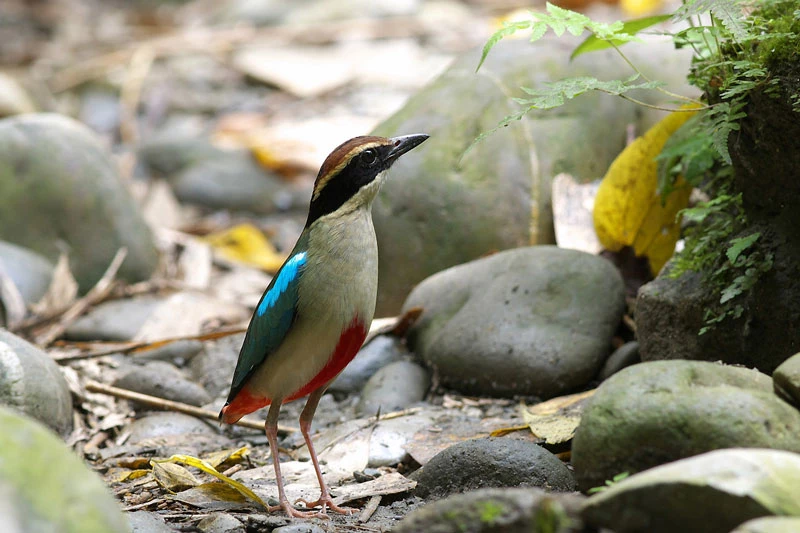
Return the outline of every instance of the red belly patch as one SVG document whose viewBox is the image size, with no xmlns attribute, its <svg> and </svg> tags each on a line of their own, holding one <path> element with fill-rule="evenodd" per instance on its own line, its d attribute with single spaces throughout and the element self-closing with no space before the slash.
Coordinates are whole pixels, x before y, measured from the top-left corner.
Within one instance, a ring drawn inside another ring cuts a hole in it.
<svg viewBox="0 0 800 533">
<path fill-rule="evenodd" d="M 368 331 L 364 324 L 356 318 L 342 333 L 332 354 L 325 366 L 309 382 L 287 398 L 283 399 L 284 403 L 298 399 L 307 395 L 326 384 L 342 371 L 349 362 L 354 358 L 365 339 Z M 224 423 L 233 424 L 245 415 L 271 404 L 271 399 L 255 395 L 245 385 L 231 403 L 222 408 L 221 419 Z"/>
</svg>

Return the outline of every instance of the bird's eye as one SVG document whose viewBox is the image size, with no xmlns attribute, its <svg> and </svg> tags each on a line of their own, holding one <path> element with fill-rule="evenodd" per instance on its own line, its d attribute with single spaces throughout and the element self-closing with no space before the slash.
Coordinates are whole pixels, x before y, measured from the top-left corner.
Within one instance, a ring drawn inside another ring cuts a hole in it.
<svg viewBox="0 0 800 533">
<path fill-rule="evenodd" d="M 373 149 L 368 149 L 363 152 L 361 157 L 363 162 L 368 166 L 373 166 L 378 160 L 377 156 L 377 152 Z"/>
</svg>

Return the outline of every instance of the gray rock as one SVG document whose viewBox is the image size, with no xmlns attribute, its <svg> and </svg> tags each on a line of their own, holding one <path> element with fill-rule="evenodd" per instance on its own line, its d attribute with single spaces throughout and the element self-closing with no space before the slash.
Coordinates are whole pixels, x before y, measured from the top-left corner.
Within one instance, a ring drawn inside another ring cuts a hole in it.
<svg viewBox="0 0 800 533">
<path fill-rule="evenodd" d="M 135 353 L 134 358 L 138 360 L 155 360 L 172 361 L 177 363 L 181 363 L 180 366 L 185 362 L 190 360 L 203 350 L 204 343 L 200 341 L 190 340 L 182 340 L 173 342 L 160 347 Z"/>
<path fill-rule="evenodd" d="M 411 294 L 404 305 L 405 310 L 419 305 L 426 310 L 409 332 L 408 345 L 437 372 L 443 384 L 465 393 L 504 396 L 520 394 L 549 398 L 581 387 L 595 377 L 610 349 L 610 340 L 624 312 L 624 287 L 618 271 L 604 259 L 581 252 L 548 246 L 539 246 L 506 251 L 443 271 L 425 280 Z"/>
<path fill-rule="evenodd" d="M 114 138 L 118 133 L 121 120 L 121 105 L 119 91 L 111 87 L 105 87 L 97 85 L 93 85 L 82 91 L 79 115 L 79 120 L 96 132 Z"/>
<path fill-rule="evenodd" d="M 543 39 L 533 46 L 523 40 L 503 42 L 494 48 L 476 76 L 480 50 L 471 51 L 456 61 L 446 72 L 407 101 L 403 108 L 376 128 L 375 134 L 390 136 L 420 131 L 432 135 L 426 143 L 393 166 L 390 177 L 374 205 L 374 222 L 378 238 L 380 271 L 377 316 L 394 316 L 413 287 L 425 278 L 444 269 L 497 251 L 521 246 L 554 243 L 551 201 L 551 179 L 563 171 L 582 183 L 601 177 L 625 144 L 627 126 L 640 123 L 642 115 L 627 103 L 600 95 L 586 95 L 568 102 L 555 113 L 546 110 L 535 112 L 484 139 L 466 152 L 478 134 L 493 129 L 503 118 L 520 110 L 508 95 L 524 95 L 517 87 L 541 85 L 545 81 L 572 76 L 627 77 L 626 66 L 612 53 L 587 54 L 570 61 L 568 57 L 573 47 L 562 40 Z M 671 88 L 684 84 L 690 54 L 676 53 L 672 46 L 645 47 L 648 56 L 638 63 L 660 79 L 676 80 Z"/>
<path fill-rule="evenodd" d="M 227 393 L 230 387 L 239 352 L 244 340 L 244 333 L 223 338 L 216 341 L 206 343 L 202 351 L 193 358 L 189 365 L 193 378 L 208 391 L 211 396 L 216 397 Z"/>
<path fill-rule="evenodd" d="M 214 158 L 203 159 L 179 173 L 171 181 L 177 198 L 181 201 L 218 209 L 242 210 L 260 214 L 268 214 L 307 204 L 310 195 L 292 189 L 269 172 L 261 168 L 247 152 L 226 152 Z"/>
<path fill-rule="evenodd" d="M 446 499 L 430 503 L 406 516 L 393 531 L 397 533 L 524 533 L 576 533 L 584 530 L 579 514 L 582 497 L 576 494 L 556 494 L 533 488 L 501 489 L 479 489 L 463 494 L 456 494 Z"/>
<path fill-rule="evenodd" d="M 800 516 L 800 500 L 797 496 L 797 489 L 800 485 L 800 455 L 783 451 L 755 449 L 725 449 L 711 452 L 657 467 L 630 477 L 591 497 L 584 504 L 583 517 L 588 524 L 598 527 L 607 527 L 618 533 L 671 533 L 677 531 L 689 533 L 726 533 L 748 519 L 775 514 Z"/>
<path fill-rule="evenodd" d="M 721 448 L 740 447 L 769 448 L 800 451 L 800 413 L 774 395 L 770 378 L 754 370 L 699 361 L 665 361 L 638 364 L 623 370 L 602 383 L 585 407 L 572 444 L 572 462 L 581 490 L 599 486 L 621 472 L 635 473 L 658 465 Z"/>
<path fill-rule="evenodd" d="M 168 526 L 163 518 L 158 514 L 145 511 L 137 511 L 126 514 L 132 529 L 131 533 L 172 533 L 175 531 Z"/>
<path fill-rule="evenodd" d="M 139 419 L 132 423 L 128 428 L 130 432 L 129 443 L 134 444 L 149 439 L 179 435 L 198 434 L 215 435 L 214 429 L 208 424 L 197 418 L 179 413 L 165 412 L 150 414 Z"/>
<path fill-rule="evenodd" d="M 420 431 L 433 425 L 433 420 L 428 416 L 420 414 L 415 414 L 387 420 L 380 420 L 375 426 L 370 436 L 369 443 L 369 456 L 367 466 L 373 468 L 388 466 L 396 467 L 400 462 L 406 462 L 409 455 L 405 448 L 407 443 L 414 440 L 415 435 Z"/>
<path fill-rule="evenodd" d="M 273 529 L 271 533 L 325 533 L 325 530 L 314 524 L 305 523 L 301 524 L 293 524 L 280 527 Z"/>
<path fill-rule="evenodd" d="M 129 341 L 134 337 L 162 300 L 158 296 L 145 295 L 135 297 L 108 301 L 94 307 L 85 315 L 80 318 L 67 328 L 65 335 L 68 340 L 83 341 L 95 340 L 118 341 Z"/>
<path fill-rule="evenodd" d="M 137 152 L 138 157 L 149 171 L 157 175 L 168 178 L 196 163 L 205 159 L 221 157 L 224 153 L 221 149 L 214 147 L 207 138 L 202 137 L 205 129 L 192 117 L 175 118 L 159 131 L 153 134 L 138 147 Z"/>
<path fill-rule="evenodd" d="M 775 392 L 784 399 L 800 407 L 800 353 L 798 353 L 788 359 L 779 366 L 772 375 Z"/>
<path fill-rule="evenodd" d="M 38 302 L 44 295 L 49 287 L 53 274 L 53 264 L 39 254 L 27 249 L 4 241 L 0 241 L 0 266 L 14 283 L 27 304 Z"/>
<path fill-rule="evenodd" d="M 430 386 L 430 377 L 428 372 L 418 364 L 408 361 L 397 361 L 380 369 L 367 381 L 356 409 L 358 414 L 364 416 L 375 415 L 379 410 L 384 413 L 400 410 L 410 406 L 415 403 L 423 400 Z"/>
<path fill-rule="evenodd" d="M 132 366 L 122 372 L 114 382 L 114 386 L 157 397 L 173 401 L 182 402 L 190 405 L 201 406 L 210 402 L 211 398 L 204 388 L 188 379 L 172 364 L 162 361 L 152 361 L 140 366 Z"/>
<path fill-rule="evenodd" d="M 361 349 L 356 356 L 332 383 L 328 389 L 331 392 L 353 393 L 361 390 L 371 376 L 381 368 L 402 358 L 409 353 L 400 339 L 391 336 L 381 335 L 376 337 Z"/>
<path fill-rule="evenodd" d="M 0 407 L 0 476 L 0 507 L 2 514 L 3 531 L 24 533 L 57 532 L 128 533 L 130 528 L 116 501 L 100 478 L 93 472 L 54 434 L 39 423 L 4 408 Z"/>
<path fill-rule="evenodd" d="M 69 388 L 58 366 L 50 356 L 35 346 L 5 330 L 0 328 L 0 404 L 17 410 L 41 422 L 64 437 L 71 432 L 73 425 L 72 399 Z"/>
<path fill-rule="evenodd" d="M 575 482 L 569 469 L 553 454 L 532 442 L 506 438 L 482 438 L 460 442 L 437 454 L 413 476 L 418 483 L 415 494 L 423 498 L 439 499 L 454 493 L 489 487 L 539 487 L 549 491 L 566 492 L 575 490 Z"/>
<path fill-rule="evenodd" d="M 729 533 L 797 533 L 800 529 L 800 517 L 771 516 L 767 517 L 752 519 L 745 522 L 734 529 Z"/>
<path fill-rule="evenodd" d="M 0 160 L 5 162 L 0 173 L 0 238 L 29 248 L 54 261 L 60 253 L 59 245 L 65 243 L 69 247 L 71 268 L 82 291 L 88 290 L 102 276 L 118 249 L 126 247 L 128 254 L 119 272 L 119 278 L 132 282 L 147 279 L 155 268 L 158 258 L 152 235 L 134 201 L 121 181 L 115 163 L 90 130 L 72 119 L 54 114 L 30 114 L 4 119 L 0 123 Z"/>
<path fill-rule="evenodd" d="M 197 524 L 197 528 L 204 533 L 245 533 L 245 527 L 241 522 L 231 515 L 222 513 L 214 513 L 204 518 Z"/>
<path fill-rule="evenodd" d="M 627 367 L 641 362 L 641 358 L 639 352 L 639 345 L 637 341 L 632 341 L 625 344 L 614 351 L 611 356 L 607 359 L 598 375 L 598 379 L 603 380 L 607 379 L 612 375 Z"/>
</svg>

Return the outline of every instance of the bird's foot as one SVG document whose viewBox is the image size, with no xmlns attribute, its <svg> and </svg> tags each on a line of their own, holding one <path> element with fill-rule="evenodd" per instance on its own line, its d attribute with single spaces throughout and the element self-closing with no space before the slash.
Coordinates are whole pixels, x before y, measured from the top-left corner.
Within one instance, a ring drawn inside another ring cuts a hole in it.
<svg viewBox="0 0 800 533">
<path fill-rule="evenodd" d="M 341 507 L 334 503 L 330 495 L 325 493 L 322 493 L 317 501 L 310 502 L 302 498 L 296 499 L 295 504 L 299 502 L 304 504 L 306 508 L 313 508 L 321 506 L 322 508 L 319 512 L 322 516 L 326 516 L 326 508 L 327 508 L 334 512 L 346 515 L 350 515 L 355 513 L 356 509 L 345 507 Z"/>
<path fill-rule="evenodd" d="M 293 507 L 288 500 L 284 500 L 279 505 L 271 506 L 267 508 L 270 513 L 275 511 L 282 510 L 286 513 L 289 518 L 323 518 L 327 519 L 329 518 L 324 512 L 324 507 L 321 512 L 317 511 L 301 511 Z"/>
</svg>

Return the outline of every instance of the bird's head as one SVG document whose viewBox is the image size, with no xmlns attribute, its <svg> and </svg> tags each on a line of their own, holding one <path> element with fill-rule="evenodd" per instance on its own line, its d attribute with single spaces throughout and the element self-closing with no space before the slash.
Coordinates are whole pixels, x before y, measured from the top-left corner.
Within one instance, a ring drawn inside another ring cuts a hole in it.
<svg viewBox="0 0 800 533">
<path fill-rule="evenodd" d="M 385 173 L 399 157 L 419 145 L 429 137 L 425 134 L 413 134 L 391 138 L 368 136 L 355 137 L 341 144 L 328 156 L 320 169 L 314 185 L 307 226 L 311 225 L 316 220 L 327 215 L 351 211 L 360 207 L 369 206 L 376 196 L 385 177 Z"/>
</svg>

